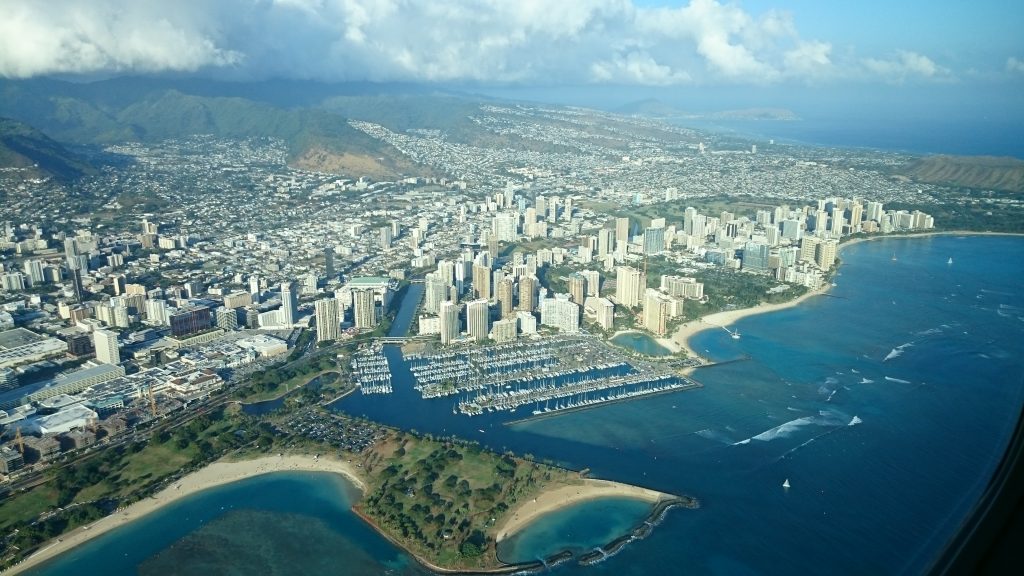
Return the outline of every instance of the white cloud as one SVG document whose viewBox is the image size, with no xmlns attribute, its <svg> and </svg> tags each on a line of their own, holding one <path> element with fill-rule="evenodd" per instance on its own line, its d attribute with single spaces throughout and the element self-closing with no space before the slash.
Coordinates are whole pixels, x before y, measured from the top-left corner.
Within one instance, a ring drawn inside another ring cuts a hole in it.
<svg viewBox="0 0 1024 576">
<path fill-rule="evenodd" d="M 948 76 L 949 72 L 914 52 L 900 52 L 895 60 L 835 60 L 829 42 L 802 37 L 790 13 L 775 11 L 754 14 L 737 5 L 716 0 L 692 0 L 682 7 L 640 7 L 631 0 L 180 0 L 46 0 L 0 0 L 0 76 L 21 77 L 60 73 L 122 73 L 168 71 L 198 71 L 237 78 L 288 77 L 326 80 L 515 82 L 530 83 L 623 83 L 652 85 L 729 83 L 761 84 L 785 81 L 817 81 L 871 72 L 891 80 Z"/>
<path fill-rule="evenodd" d="M 149 72 L 165 70 L 193 71 L 205 66 L 225 66 L 240 63 L 243 57 L 239 52 L 218 47 L 208 35 L 203 24 L 183 11 L 169 10 L 157 17 L 150 11 L 130 3 L 125 5 L 43 2 L 6 2 L 2 10 L 4 15 L 0 22 L 0 76 L 23 77 L 51 73 L 81 73 L 99 71 L 130 71 Z"/>
<path fill-rule="evenodd" d="M 591 67 L 593 81 L 621 84 L 632 84 L 661 86 L 688 83 L 692 80 L 688 73 L 674 70 L 668 66 L 660 64 L 652 58 L 649 54 L 641 52 L 631 52 L 624 56 L 617 56 L 610 61 L 596 62 Z"/>
<path fill-rule="evenodd" d="M 1011 56 L 1007 59 L 1006 66 L 1006 71 L 1013 73 L 1024 73 L 1024 60 L 1019 59 Z"/>
<path fill-rule="evenodd" d="M 868 58 L 863 60 L 863 64 L 867 71 L 883 80 L 893 82 L 902 82 L 909 79 L 919 78 L 930 79 L 952 79 L 951 71 L 938 65 L 928 57 L 911 51 L 899 50 L 894 58 L 888 59 L 878 59 Z"/>
</svg>

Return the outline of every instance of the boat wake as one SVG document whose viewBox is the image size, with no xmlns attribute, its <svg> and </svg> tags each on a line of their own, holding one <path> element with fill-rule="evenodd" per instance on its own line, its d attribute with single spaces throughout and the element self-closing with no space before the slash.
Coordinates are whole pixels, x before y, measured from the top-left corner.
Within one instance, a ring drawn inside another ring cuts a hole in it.
<svg viewBox="0 0 1024 576">
<path fill-rule="evenodd" d="M 911 384 L 911 382 L 906 380 L 885 376 L 885 380 L 891 382 L 899 383 L 904 384 Z"/>
</svg>

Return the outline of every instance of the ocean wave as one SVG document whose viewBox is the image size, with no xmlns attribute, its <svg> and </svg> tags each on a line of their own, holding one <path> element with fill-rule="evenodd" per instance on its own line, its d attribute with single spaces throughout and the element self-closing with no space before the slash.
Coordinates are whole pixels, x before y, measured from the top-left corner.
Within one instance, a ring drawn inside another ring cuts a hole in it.
<svg viewBox="0 0 1024 576">
<path fill-rule="evenodd" d="M 939 328 L 933 328 L 914 333 L 917 336 L 926 336 L 930 335 L 939 334 L 943 331 Z"/>
<path fill-rule="evenodd" d="M 853 426 L 859 424 L 863 422 L 859 417 L 855 415 L 850 421 L 848 425 L 849 426 Z"/>
<path fill-rule="evenodd" d="M 766 442 L 779 438 L 783 438 L 787 437 L 801 428 L 814 423 L 815 418 L 811 417 L 804 417 L 795 419 L 765 431 L 737 444 L 745 443 L 754 440 Z"/>
<path fill-rule="evenodd" d="M 874 380 L 869 379 L 865 377 L 860 381 L 860 384 L 869 384 L 874 383 Z"/>
<path fill-rule="evenodd" d="M 826 402 L 830 402 L 832 398 L 833 398 L 837 391 L 838 390 L 832 390 L 832 392 L 831 392 L 826 400 Z"/>
<path fill-rule="evenodd" d="M 892 382 L 906 384 L 910 384 L 911 382 L 906 380 L 885 376 L 885 380 Z"/>
<path fill-rule="evenodd" d="M 883 362 L 889 361 L 889 360 L 897 358 L 903 354 L 903 350 L 899 348 L 893 348 L 888 355 L 884 357 Z"/>
</svg>

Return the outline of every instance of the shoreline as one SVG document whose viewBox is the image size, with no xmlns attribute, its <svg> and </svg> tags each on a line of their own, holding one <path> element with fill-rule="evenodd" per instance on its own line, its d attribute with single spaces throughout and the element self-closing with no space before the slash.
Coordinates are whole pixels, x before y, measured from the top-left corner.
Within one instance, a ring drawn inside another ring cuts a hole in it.
<svg viewBox="0 0 1024 576">
<path fill-rule="evenodd" d="M 585 478 L 582 484 L 565 486 L 542 493 L 535 498 L 522 503 L 510 511 L 511 515 L 496 532 L 495 541 L 499 542 L 521 531 L 539 518 L 579 503 L 606 498 L 623 498 L 636 499 L 655 504 L 665 498 L 671 498 L 671 495 L 645 488 L 610 481 Z"/>
<path fill-rule="evenodd" d="M 684 350 L 692 358 L 704 358 L 698 353 L 689 345 L 689 340 L 698 333 L 713 328 L 724 328 L 746 317 L 787 309 L 797 306 L 813 297 L 826 294 L 831 288 L 831 283 L 827 282 L 817 289 L 809 291 L 794 299 L 778 303 L 762 303 L 753 307 L 715 312 L 680 325 L 672 335 L 673 341 Z"/>
<path fill-rule="evenodd" d="M 831 289 L 831 283 L 825 283 L 820 287 L 789 301 L 775 304 L 763 303 L 747 308 L 712 313 L 683 324 L 671 335 L 671 340 L 692 358 L 704 358 L 690 347 L 689 341 L 698 333 L 711 328 L 724 328 L 746 317 L 787 309 L 799 305 L 812 297 L 826 294 Z M 936 231 L 916 233 L 888 234 L 879 234 L 855 238 L 840 242 L 837 248 L 837 255 L 846 247 L 865 242 L 896 238 L 917 238 L 943 236 L 1024 236 L 1024 233 L 955 230 L 951 231 Z"/>
<path fill-rule="evenodd" d="M 365 493 L 366 487 L 351 464 L 334 458 L 291 455 L 262 456 L 251 460 L 214 462 L 173 482 L 156 494 L 132 504 L 88 525 L 79 527 L 43 544 L 42 548 L 21 562 L 1 573 L 5 576 L 16 574 L 39 565 L 102 535 L 157 511 L 188 496 L 219 486 L 270 473 L 296 471 L 335 473 L 343 477 Z"/>
</svg>

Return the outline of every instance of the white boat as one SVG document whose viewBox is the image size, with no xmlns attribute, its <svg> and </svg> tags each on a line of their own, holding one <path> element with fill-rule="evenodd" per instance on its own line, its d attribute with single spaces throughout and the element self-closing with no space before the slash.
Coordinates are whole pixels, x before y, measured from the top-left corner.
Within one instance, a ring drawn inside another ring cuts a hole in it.
<svg viewBox="0 0 1024 576">
<path fill-rule="evenodd" d="M 947 262 L 948 265 L 952 265 L 953 263 L 953 259 L 950 257 Z"/>
<path fill-rule="evenodd" d="M 786 479 L 785 479 L 782 485 L 784 489 L 789 489 L 791 486 L 788 478 Z"/>
<path fill-rule="evenodd" d="M 737 331 L 735 331 L 731 333 L 731 338 L 734 339 L 740 339 L 740 333 Z"/>
</svg>

